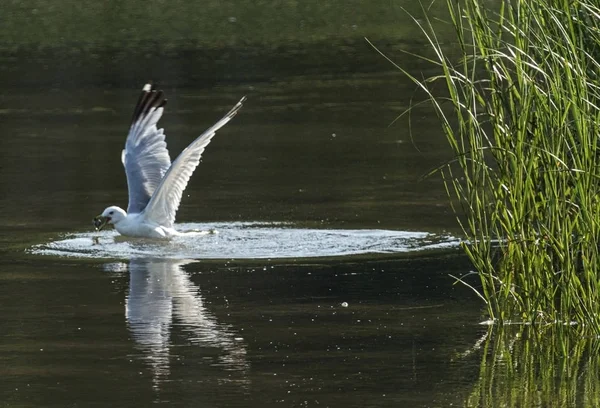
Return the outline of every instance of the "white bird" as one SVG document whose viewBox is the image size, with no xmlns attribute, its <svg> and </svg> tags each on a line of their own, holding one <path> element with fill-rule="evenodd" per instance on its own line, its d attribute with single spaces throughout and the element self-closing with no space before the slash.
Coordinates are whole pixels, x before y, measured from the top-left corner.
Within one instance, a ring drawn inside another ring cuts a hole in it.
<svg viewBox="0 0 600 408">
<path fill-rule="evenodd" d="M 98 216 L 94 218 L 94 226 L 99 230 L 111 223 L 119 233 L 126 236 L 154 238 L 168 238 L 181 234 L 174 227 L 175 218 L 182 196 L 190 177 L 199 163 L 202 153 L 217 131 L 231 120 L 238 112 L 246 98 L 242 98 L 227 114 L 197 138 L 171 163 L 165 140 L 164 128 L 158 129 L 157 124 L 163 113 L 166 100 L 162 91 L 156 91 L 151 84 L 146 84 L 143 88 L 134 112 L 132 122 L 122 155 L 122 159 L 127 179 L 129 198 L 127 212 L 117 206 L 109 206 Z"/>
</svg>

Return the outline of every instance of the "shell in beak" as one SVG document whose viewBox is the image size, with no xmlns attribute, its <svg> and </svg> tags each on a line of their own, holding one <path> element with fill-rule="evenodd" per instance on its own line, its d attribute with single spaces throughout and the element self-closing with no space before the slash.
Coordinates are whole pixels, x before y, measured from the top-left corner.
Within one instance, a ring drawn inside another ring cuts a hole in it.
<svg viewBox="0 0 600 408">
<path fill-rule="evenodd" d="M 102 215 L 98 215 L 93 219 L 93 223 L 95 227 L 96 230 L 99 231 L 103 229 L 108 223 L 110 221 L 110 217 L 106 217 Z"/>
</svg>

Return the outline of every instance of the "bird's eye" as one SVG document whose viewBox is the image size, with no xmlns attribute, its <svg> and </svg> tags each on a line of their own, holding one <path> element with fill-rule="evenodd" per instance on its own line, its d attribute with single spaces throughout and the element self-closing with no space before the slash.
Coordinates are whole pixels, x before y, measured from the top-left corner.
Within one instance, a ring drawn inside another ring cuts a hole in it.
<svg viewBox="0 0 600 408">
<path fill-rule="evenodd" d="M 114 211 L 110 211 L 109 214 L 109 215 L 113 215 Z"/>
</svg>

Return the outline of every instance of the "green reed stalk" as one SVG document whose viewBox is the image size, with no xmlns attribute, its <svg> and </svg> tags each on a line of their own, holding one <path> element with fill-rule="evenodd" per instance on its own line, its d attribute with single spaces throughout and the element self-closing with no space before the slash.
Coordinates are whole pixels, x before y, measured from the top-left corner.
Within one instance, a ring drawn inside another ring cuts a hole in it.
<svg viewBox="0 0 600 408">
<path fill-rule="evenodd" d="M 502 322 L 519 320 L 531 322 L 577 322 L 600 333 L 600 260 L 598 248 L 600 236 L 600 171 L 599 128 L 600 120 L 600 10 L 597 0 L 501 0 L 497 3 L 447 0 L 451 22 L 455 27 L 461 59 L 447 55 L 430 22 L 419 23 L 436 57 L 431 62 L 441 67 L 441 75 L 422 80 L 399 68 L 427 93 L 439 118 L 455 159 L 440 170 L 450 196 L 457 198 L 462 208 L 455 210 L 466 219 L 461 225 L 468 239 L 464 248 L 479 274 L 482 288 L 480 294 L 485 300 L 490 317 Z M 433 93 L 433 85 L 440 82 L 447 88 L 447 96 L 441 98 Z"/>
</svg>

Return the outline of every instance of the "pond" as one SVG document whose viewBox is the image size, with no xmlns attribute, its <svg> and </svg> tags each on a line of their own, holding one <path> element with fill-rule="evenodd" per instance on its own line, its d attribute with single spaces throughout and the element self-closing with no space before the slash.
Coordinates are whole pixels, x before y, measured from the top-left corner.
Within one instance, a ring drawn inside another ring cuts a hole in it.
<svg viewBox="0 0 600 408">
<path fill-rule="evenodd" d="M 202 2 L 202 7 L 184 3 L 38 1 L 25 5 L 9 1 L 0 6 L 5 25 L 0 25 L 0 169 L 0 375 L 0 400 L 6 407 L 135 406 L 237 406 L 422 407 L 519 405 L 530 406 L 560 399 L 556 406 L 593 406 L 598 400 L 594 339 L 569 344 L 574 351 L 569 361 L 536 361 L 526 341 L 542 344 L 533 334 L 518 331 L 491 335 L 480 298 L 452 278 L 470 273 L 471 267 L 459 248 L 460 233 L 439 177 L 422 177 L 451 157 L 436 118 L 425 105 L 414 108 L 411 116 L 398 117 L 419 95 L 412 85 L 365 42 L 365 35 L 410 71 L 429 76 L 432 67 L 401 51 L 427 52 L 418 28 L 402 9 L 423 17 L 411 1 L 374 5 L 370 2 Z M 119 158 L 133 107 L 143 84 L 151 78 L 169 99 L 162 121 L 172 158 L 243 96 L 249 97 L 242 110 L 211 142 L 187 188 L 177 218 L 181 228 L 207 232 L 167 243 L 118 238 L 114 231 L 93 232 L 91 219 L 109 205 L 127 206 L 127 185 Z M 433 4 L 431 14 L 443 18 L 443 5 Z M 514 366 L 532 368 L 515 375 Z M 437 22 L 442 33 L 449 33 L 447 25 Z M 514 362 L 505 357 L 516 350 Z M 564 385 L 548 387 L 554 379 Z"/>
</svg>

